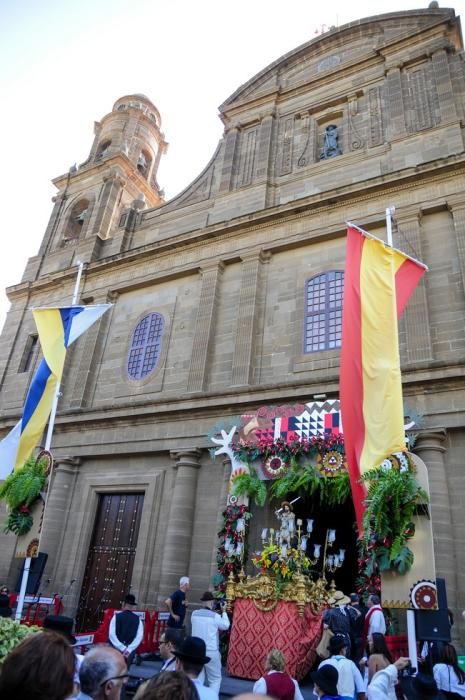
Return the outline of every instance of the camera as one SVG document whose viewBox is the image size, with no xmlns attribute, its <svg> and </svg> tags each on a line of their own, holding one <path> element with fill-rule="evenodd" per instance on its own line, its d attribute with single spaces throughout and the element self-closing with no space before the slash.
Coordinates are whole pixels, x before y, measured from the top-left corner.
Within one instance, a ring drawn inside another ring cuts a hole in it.
<svg viewBox="0 0 465 700">
<path fill-rule="evenodd" d="M 402 676 L 413 676 L 417 673 L 417 669 L 416 668 L 412 666 L 411 662 L 410 660 L 408 664 L 402 671 Z"/>
<path fill-rule="evenodd" d="M 220 613 L 224 610 L 226 610 L 226 606 L 227 604 L 225 598 L 220 598 L 216 601 L 214 609 L 215 611 Z"/>
</svg>

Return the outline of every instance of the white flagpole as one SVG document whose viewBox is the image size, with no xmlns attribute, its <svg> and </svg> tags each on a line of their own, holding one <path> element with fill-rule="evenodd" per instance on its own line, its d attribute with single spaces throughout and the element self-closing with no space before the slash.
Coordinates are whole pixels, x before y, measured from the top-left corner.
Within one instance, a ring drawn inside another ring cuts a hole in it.
<svg viewBox="0 0 465 700">
<path fill-rule="evenodd" d="M 31 564 L 31 557 L 25 557 L 20 589 L 17 601 L 17 605 L 15 615 L 15 621 L 20 622 L 24 605 L 24 601 Z M 49 452 L 51 443 L 58 403 L 60 395 L 60 383 L 58 383 L 55 392 L 50 415 L 44 449 Z M 74 306 L 78 298 L 80 285 L 84 263 L 78 261 L 78 270 L 71 305 Z"/>
<path fill-rule="evenodd" d="M 381 239 L 362 228 L 350 221 L 346 221 L 346 225 L 357 230 L 364 236 L 370 239 L 378 241 L 384 245 L 388 245 L 390 244 Z M 395 251 L 399 253 L 416 264 L 422 267 L 428 272 L 428 266 L 424 263 L 401 250 L 393 247 L 391 243 L 390 247 Z M 392 227 L 391 232 L 392 234 Z"/>
<path fill-rule="evenodd" d="M 392 218 L 395 212 L 395 207 L 387 207 L 386 210 L 386 216 L 387 238 L 387 243 L 392 249 L 393 245 L 392 224 Z"/>
</svg>

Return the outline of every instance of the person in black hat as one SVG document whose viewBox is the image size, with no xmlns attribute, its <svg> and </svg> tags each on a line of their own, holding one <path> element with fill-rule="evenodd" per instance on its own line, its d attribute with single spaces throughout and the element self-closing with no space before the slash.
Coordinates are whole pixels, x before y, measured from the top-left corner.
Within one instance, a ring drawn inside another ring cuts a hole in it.
<svg viewBox="0 0 465 700">
<path fill-rule="evenodd" d="M 201 638 L 205 643 L 208 656 L 212 658 L 205 667 L 206 680 L 210 688 L 218 695 L 220 690 L 221 682 L 221 658 L 219 650 L 219 631 L 229 629 L 230 623 L 224 602 L 221 607 L 221 615 L 213 610 L 216 603 L 216 599 L 210 591 L 206 591 L 202 596 L 200 600 L 204 603 L 204 608 L 194 611 L 191 617 L 192 635 Z"/>
<path fill-rule="evenodd" d="M 340 700 L 341 698 L 337 691 L 338 673 L 334 667 L 330 665 L 325 665 L 310 675 L 314 684 L 314 693 L 324 700 Z"/>
<path fill-rule="evenodd" d="M 76 645 L 76 639 L 72 632 L 73 630 L 74 620 L 70 617 L 59 615 L 47 615 L 44 619 L 43 626 L 45 630 L 51 630 L 59 633 L 67 639 L 71 646 Z"/>
<path fill-rule="evenodd" d="M 44 631 L 50 631 L 58 633 L 66 639 L 70 646 L 74 646 L 76 643 L 76 639 L 73 633 L 74 620 L 69 617 L 61 615 L 47 615 L 44 619 L 43 625 Z M 74 684 L 75 692 L 78 692 L 80 683 L 79 678 L 79 672 L 84 656 L 79 654 L 74 649 L 75 659 L 75 663 Z"/>
<path fill-rule="evenodd" d="M 112 646 L 120 651 L 125 658 L 128 669 L 131 664 L 137 648 L 140 644 L 143 638 L 143 623 L 139 616 L 133 611 L 137 606 L 134 594 L 126 594 L 121 611 L 115 612 L 111 620 L 109 630 L 109 641 Z"/>
<path fill-rule="evenodd" d="M 206 655 L 206 646 L 204 640 L 195 636 L 191 636 L 185 638 L 178 651 L 173 652 L 176 658 L 176 670 L 182 671 L 191 679 L 195 686 L 200 700 L 218 700 L 218 693 L 211 688 L 205 687 L 199 678 L 204 666 L 210 662 L 210 657 Z"/>
<path fill-rule="evenodd" d="M 13 613 L 11 608 L 9 604 L 9 596 L 5 594 L 0 594 L 0 617 L 11 618 Z"/>
<path fill-rule="evenodd" d="M 337 690 L 343 700 L 347 698 L 351 700 L 356 696 L 361 700 L 365 700 L 365 689 L 363 680 L 360 672 L 355 663 L 346 657 L 347 651 L 347 639 L 345 635 L 337 634 L 330 639 L 329 646 L 330 657 L 320 663 L 319 670 L 326 665 L 334 666 L 338 673 Z"/>
</svg>

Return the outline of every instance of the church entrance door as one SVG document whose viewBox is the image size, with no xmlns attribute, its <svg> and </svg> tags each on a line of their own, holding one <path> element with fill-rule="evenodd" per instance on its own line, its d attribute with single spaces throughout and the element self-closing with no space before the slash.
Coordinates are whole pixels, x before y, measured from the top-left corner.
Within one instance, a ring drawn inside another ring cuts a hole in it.
<svg viewBox="0 0 465 700">
<path fill-rule="evenodd" d="M 87 559 L 77 616 L 77 631 L 89 631 L 97 629 L 103 618 L 105 608 L 119 608 L 125 595 L 129 593 L 144 498 L 143 494 L 100 494 L 92 538 Z"/>
</svg>

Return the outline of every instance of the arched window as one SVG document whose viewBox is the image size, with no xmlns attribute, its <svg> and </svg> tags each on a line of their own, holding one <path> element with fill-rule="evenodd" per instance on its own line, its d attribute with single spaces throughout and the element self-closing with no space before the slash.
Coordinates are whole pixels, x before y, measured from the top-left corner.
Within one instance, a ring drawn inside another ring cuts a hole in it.
<svg viewBox="0 0 465 700">
<path fill-rule="evenodd" d="M 89 215 L 89 202 L 87 199 L 83 199 L 74 204 L 71 210 L 62 241 L 63 245 L 67 245 L 78 240 L 80 238 L 81 234 Z"/>
<path fill-rule="evenodd" d="M 98 145 L 97 152 L 96 151 L 95 161 L 99 161 L 106 157 L 109 153 L 109 149 L 111 144 L 111 140 L 107 140 Z"/>
<path fill-rule="evenodd" d="M 308 353 L 339 348 L 341 344 L 343 291 L 344 275 L 343 271 L 331 271 L 319 275 L 307 280 L 305 291 L 305 316 L 304 339 L 304 352 Z"/>
<path fill-rule="evenodd" d="M 130 379 L 135 380 L 143 379 L 153 371 L 159 361 L 165 323 L 162 315 L 158 313 L 151 313 L 140 320 L 135 327 L 133 334 L 127 362 L 127 372 Z"/>
</svg>

